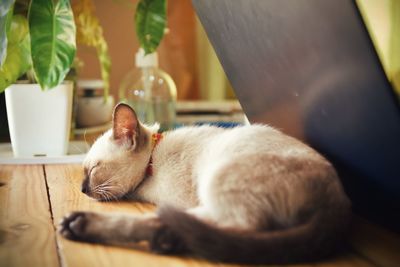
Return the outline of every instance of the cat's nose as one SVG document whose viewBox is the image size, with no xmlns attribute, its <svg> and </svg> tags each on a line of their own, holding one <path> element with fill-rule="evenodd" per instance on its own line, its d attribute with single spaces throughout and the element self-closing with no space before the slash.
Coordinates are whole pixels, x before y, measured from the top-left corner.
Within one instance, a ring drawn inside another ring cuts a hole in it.
<svg viewBox="0 0 400 267">
<path fill-rule="evenodd" d="M 89 192 L 89 178 L 87 177 L 86 176 L 82 184 L 81 189 L 82 193 L 88 194 Z"/>
</svg>

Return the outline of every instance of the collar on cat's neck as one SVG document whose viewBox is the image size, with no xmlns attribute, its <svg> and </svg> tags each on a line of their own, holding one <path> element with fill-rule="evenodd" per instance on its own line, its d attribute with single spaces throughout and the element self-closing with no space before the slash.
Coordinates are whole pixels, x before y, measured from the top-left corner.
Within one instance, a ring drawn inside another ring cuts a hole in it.
<svg viewBox="0 0 400 267">
<path fill-rule="evenodd" d="M 163 134 L 161 133 L 153 133 L 151 137 L 152 151 L 152 153 L 154 149 L 163 137 Z M 153 173 L 153 169 L 152 167 L 153 163 L 152 156 L 151 156 L 147 167 L 146 170 L 146 176 L 151 176 Z"/>
</svg>

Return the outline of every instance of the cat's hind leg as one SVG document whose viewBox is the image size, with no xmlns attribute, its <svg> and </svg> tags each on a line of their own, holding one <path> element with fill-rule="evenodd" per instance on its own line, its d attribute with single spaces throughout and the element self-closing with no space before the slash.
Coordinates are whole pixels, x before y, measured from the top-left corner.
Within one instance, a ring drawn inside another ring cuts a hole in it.
<svg viewBox="0 0 400 267">
<path fill-rule="evenodd" d="M 274 185 L 270 178 L 275 173 L 262 163 L 264 162 L 273 162 L 275 158 L 259 155 L 247 155 L 243 161 L 243 156 L 239 157 L 230 157 L 220 161 L 210 164 L 199 173 L 198 182 L 198 194 L 201 205 L 206 210 L 220 228 L 230 228 L 251 231 L 271 229 L 275 227 L 274 217 L 271 195 L 275 192 L 269 192 Z M 254 165 L 261 158 L 263 160 L 261 163 Z M 287 188 L 280 188 L 282 192 Z"/>
</svg>

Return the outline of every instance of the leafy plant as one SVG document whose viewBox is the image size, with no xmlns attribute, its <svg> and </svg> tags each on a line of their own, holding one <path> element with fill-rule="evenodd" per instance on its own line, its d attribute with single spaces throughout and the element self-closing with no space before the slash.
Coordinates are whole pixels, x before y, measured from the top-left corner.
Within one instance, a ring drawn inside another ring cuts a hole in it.
<svg viewBox="0 0 400 267">
<path fill-rule="evenodd" d="M 9 28 L 10 18 L 10 14 L 12 14 L 8 11 L 12 10 L 13 0 L 4 0 L 2 4 L 0 6 L 0 66 L 4 63 L 5 59 L 5 55 L 8 41 L 7 36 L 7 28 Z"/>
<path fill-rule="evenodd" d="M 146 55 L 147 54 L 154 52 L 157 48 L 163 38 L 166 26 L 166 22 L 167 0 L 140 0 L 137 5 L 135 16 L 135 20 L 136 32 L 140 45 L 144 50 Z"/>
<path fill-rule="evenodd" d="M 9 85 L 13 83 L 24 74 L 37 80 L 43 90 L 51 89 L 61 83 L 64 79 L 69 70 L 75 56 L 76 50 L 76 30 L 72 11 L 69 0 L 60 0 L 56 1 L 48 0 L 31 0 L 30 5 L 27 7 L 27 1 L 2 0 L 0 7 L 0 44 L 8 44 L 1 47 L 0 54 L 0 92 L 4 91 Z"/>
<path fill-rule="evenodd" d="M 110 57 L 108 51 L 108 47 L 103 35 L 103 31 L 98 19 L 96 17 L 94 13 L 94 5 L 92 0 L 80 0 L 78 1 L 74 1 L 72 6 L 75 16 L 75 23 L 77 27 L 77 42 L 84 45 L 95 48 L 100 64 L 100 68 L 102 79 L 104 83 L 104 96 L 107 97 L 108 96 L 109 88 L 110 70 L 111 64 Z"/>
</svg>

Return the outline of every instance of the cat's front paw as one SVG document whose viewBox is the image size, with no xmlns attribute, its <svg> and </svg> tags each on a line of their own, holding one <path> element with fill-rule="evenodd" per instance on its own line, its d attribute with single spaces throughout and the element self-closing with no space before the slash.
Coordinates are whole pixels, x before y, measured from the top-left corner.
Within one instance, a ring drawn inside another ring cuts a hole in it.
<svg viewBox="0 0 400 267">
<path fill-rule="evenodd" d="M 64 217 L 61 221 L 59 225 L 59 233 L 66 238 L 73 240 L 89 242 L 96 242 L 96 237 L 91 234 L 90 227 L 91 221 L 95 219 L 96 214 L 88 212 L 73 212 L 68 215 Z"/>
</svg>

